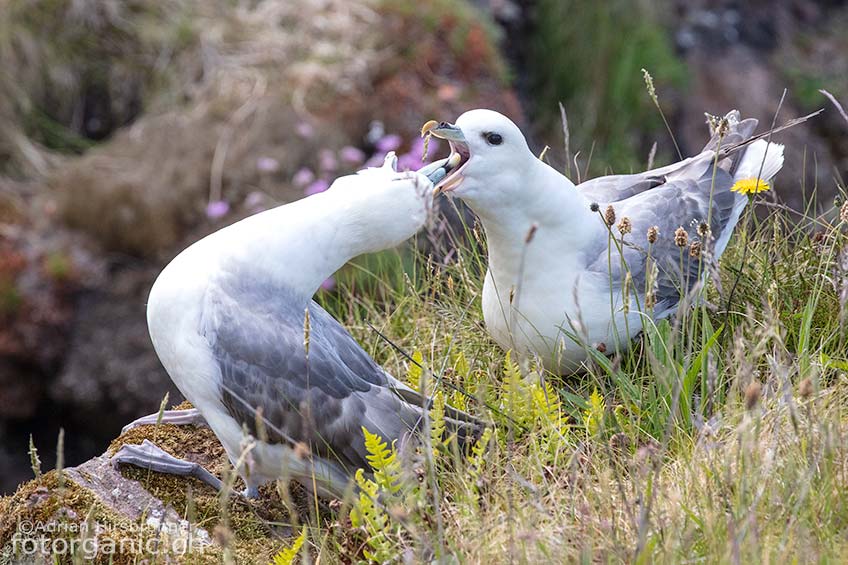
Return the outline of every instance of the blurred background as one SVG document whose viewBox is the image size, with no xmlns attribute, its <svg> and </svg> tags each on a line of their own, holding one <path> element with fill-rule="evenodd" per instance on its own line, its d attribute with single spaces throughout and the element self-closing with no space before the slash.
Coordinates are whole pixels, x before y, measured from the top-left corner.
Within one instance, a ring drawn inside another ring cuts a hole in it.
<svg viewBox="0 0 848 565">
<path fill-rule="evenodd" d="M 565 170 L 560 101 L 568 116 L 571 149 L 582 177 L 644 169 L 655 141 L 657 166 L 677 159 L 674 144 L 644 86 L 642 67 L 653 75 L 660 103 L 683 154 L 698 151 L 708 137 L 703 113 L 723 114 L 734 107 L 769 126 L 787 88 L 778 122 L 824 107 L 825 114 L 779 137 L 787 146 L 787 163 L 777 181 L 779 199 L 796 208 L 806 205 L 815 189 L 819 211 L 831 209 L 848 164 L 848 130 L 818 89 L 824 88 L 848 104 L 848 2 L 834 1 L 443 0 L 0 0 L 0 495 L 31 475 L 27 446 L 31 434 L 46 466 L 54 465 L 58 428 L 65 427 L 66 463 L 71 466 L 102 452 L 128 420 L 156 411 L 166 390 L 175 404 L 180 398 L 152 352 L 145 323 L 145 297 L 158 271 L 182 248 L 210 231 L 260 210 L 325 189 L 332 180 L 396 149 L 404 167 L 419 168 L 422 148 L 417 131 L 427 119 L 453 120 L 464 110 L 486 106 L 511 116 L 526 131 L 535 152 L 549 145 L 549 162 Z"/>
</svg>

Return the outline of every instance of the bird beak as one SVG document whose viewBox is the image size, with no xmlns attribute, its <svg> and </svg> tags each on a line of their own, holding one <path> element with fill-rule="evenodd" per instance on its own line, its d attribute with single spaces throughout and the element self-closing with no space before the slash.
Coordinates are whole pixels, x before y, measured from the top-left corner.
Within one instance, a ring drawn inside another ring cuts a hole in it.
<svg viewBox="0 0 848 565">
<path fill-rule="evenodd" d="M 432 136 L 450 141 L 467 144 L 464 134 L 461 129 L 454 125 L 446 122 L 438 122 L 434 120 L 430 120 L 421 128 L 421 135 L 423 136 L 429 133 Z"/>
<path fill-rule="evenodd" d="M 470 156 L 466 139 L 462 130 L 455 125 L 445 122 L 438 122 L 433 119 L 422 125 L 421 134 L 423 138 L 429 135 L 442 139 L 447 140 L 451 148 L 451 155 L 447 158 L 422 168 L 421 172 L 427 176 L 435 185 L 434 195 L 451 191 L 456 188 L 462 183 L 463 177 L 457 173 L 468 160 Z"/>
</svg>

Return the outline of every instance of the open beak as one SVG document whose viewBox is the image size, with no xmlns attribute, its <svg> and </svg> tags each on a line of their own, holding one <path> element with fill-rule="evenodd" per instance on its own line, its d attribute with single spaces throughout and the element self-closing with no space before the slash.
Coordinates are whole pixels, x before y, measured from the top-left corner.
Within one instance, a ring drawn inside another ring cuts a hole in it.
<svg viewBox="0 0 848 565">
<path fill-rule="evenodd" d="M 429 133 L 435 137 L 460 143 L 467 144 L 465 137 L 461 129 L 454 125 L 446 122 L 437 122 L 434 120 L 430 120 L 429 122 L 425 123 L 421 130 L 422 136 Z"/>
<path fill-rule="evenodd" d="M 466 139 L 462 130 L 453 124 L 429 120 L 421 129 L 421 136 L 431 135 L 441 139 L 447 140 L 451 149 L 451 153 L 448 158 L 437 161 L 426 166 L 419 171 L 427 176 L 435 185 L 434 194 L 449 192 L 460 186 L 464 178 L 460 173 L 470 158 L 470 153 Z"/>
</svg>

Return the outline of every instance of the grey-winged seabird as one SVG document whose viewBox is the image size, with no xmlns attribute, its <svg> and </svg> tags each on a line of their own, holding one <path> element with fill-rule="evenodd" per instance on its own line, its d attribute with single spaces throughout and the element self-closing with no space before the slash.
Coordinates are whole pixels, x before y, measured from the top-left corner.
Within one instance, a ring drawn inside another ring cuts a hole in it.
<svg viewBox="0 0 848 565">
<path fill-rule="evenodd" d="M 395 154 L 387 155 L 384 165 L 337 179 L 327 191 L 255 215 L 213 233 L 184 250 L 161 272 L 151 291 L 147 307 L 149 330 L 155 350 L 174 383 L 195 409 L 165 412 L 163 422 L 179 424 L 206 423 L 220 440 L 231 462 L 247 485 L 246 496 L 256 497 L 261 483 L 288 476 L 324 496 L 342 496 L 357 468 L 368 469 L 362 428 L 403 444 L 421 424 L 426 399 L 382 369 L 338 322 L 311 298 L 323 281 L 351 258 L 397 245 L 417 232 L 426 221 L 433 199 L 433 183 L 419 172 L 397 172 Z M 219 489 L 220 481 L 197 464 L 176 459 L 146 440 L 143 445 L 124 445 L 112 461 L 133 464 L 157 471 L 195 476 Z M 447 425 L 462 442 L 477 425 L 473 418 L 448 407 Z M 132 424 L 154 423 L 158 415 L 151 415 Z"/>
<path fill-rule="evenodd" d="M 439 180 L 436 189 L 462 199 L 480 218 L 488 243 L 488 271 L 485 277 L 482 301 L 486 329 L 502 347 L 538 357 L 550 371 L 565 373 L 578 369 L 592 346 L 611 354 L 628 346 L 649 319 L 657 320 L 675 313 L 682 299 L 707 272 L 699 259 L 702 251 L 716 260 L 722 254 L 749 198 L 743 192 L 765 190 L 783 165 L 783 146 L 752 136 L 758 121 L 751 119 L 741 120 L 736 110 L 715 121 L 714 138 L 699 154 L 667 166 L 641 173 L 600 177 L 577 185 L 531 152 L 522 132 L 511 120 L 495 111 L 478 109 L 462 114 L 455 123 L 429 121 L 421 131 L 448 140 L 452 150 L 448 174 Z M 600 216 L 609 206 L 622 224 L 609 226 Z"/>
</svg>

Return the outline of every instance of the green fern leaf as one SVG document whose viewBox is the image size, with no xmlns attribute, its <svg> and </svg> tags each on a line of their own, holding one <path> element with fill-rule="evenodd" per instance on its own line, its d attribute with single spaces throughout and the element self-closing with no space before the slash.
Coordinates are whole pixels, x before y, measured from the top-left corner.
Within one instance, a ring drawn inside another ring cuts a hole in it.
<svg viewBox="0 0 848 565">
<path fill-rule="evenodd" d="M 306 538 L 307 531 L 306 526 L 304 526 L 299 536 L 294 541 L 290 547 L 283 549 L 274 556 L 270 565 L 293 565 L 294 561 L 298 556 Z"/>
</svg>

